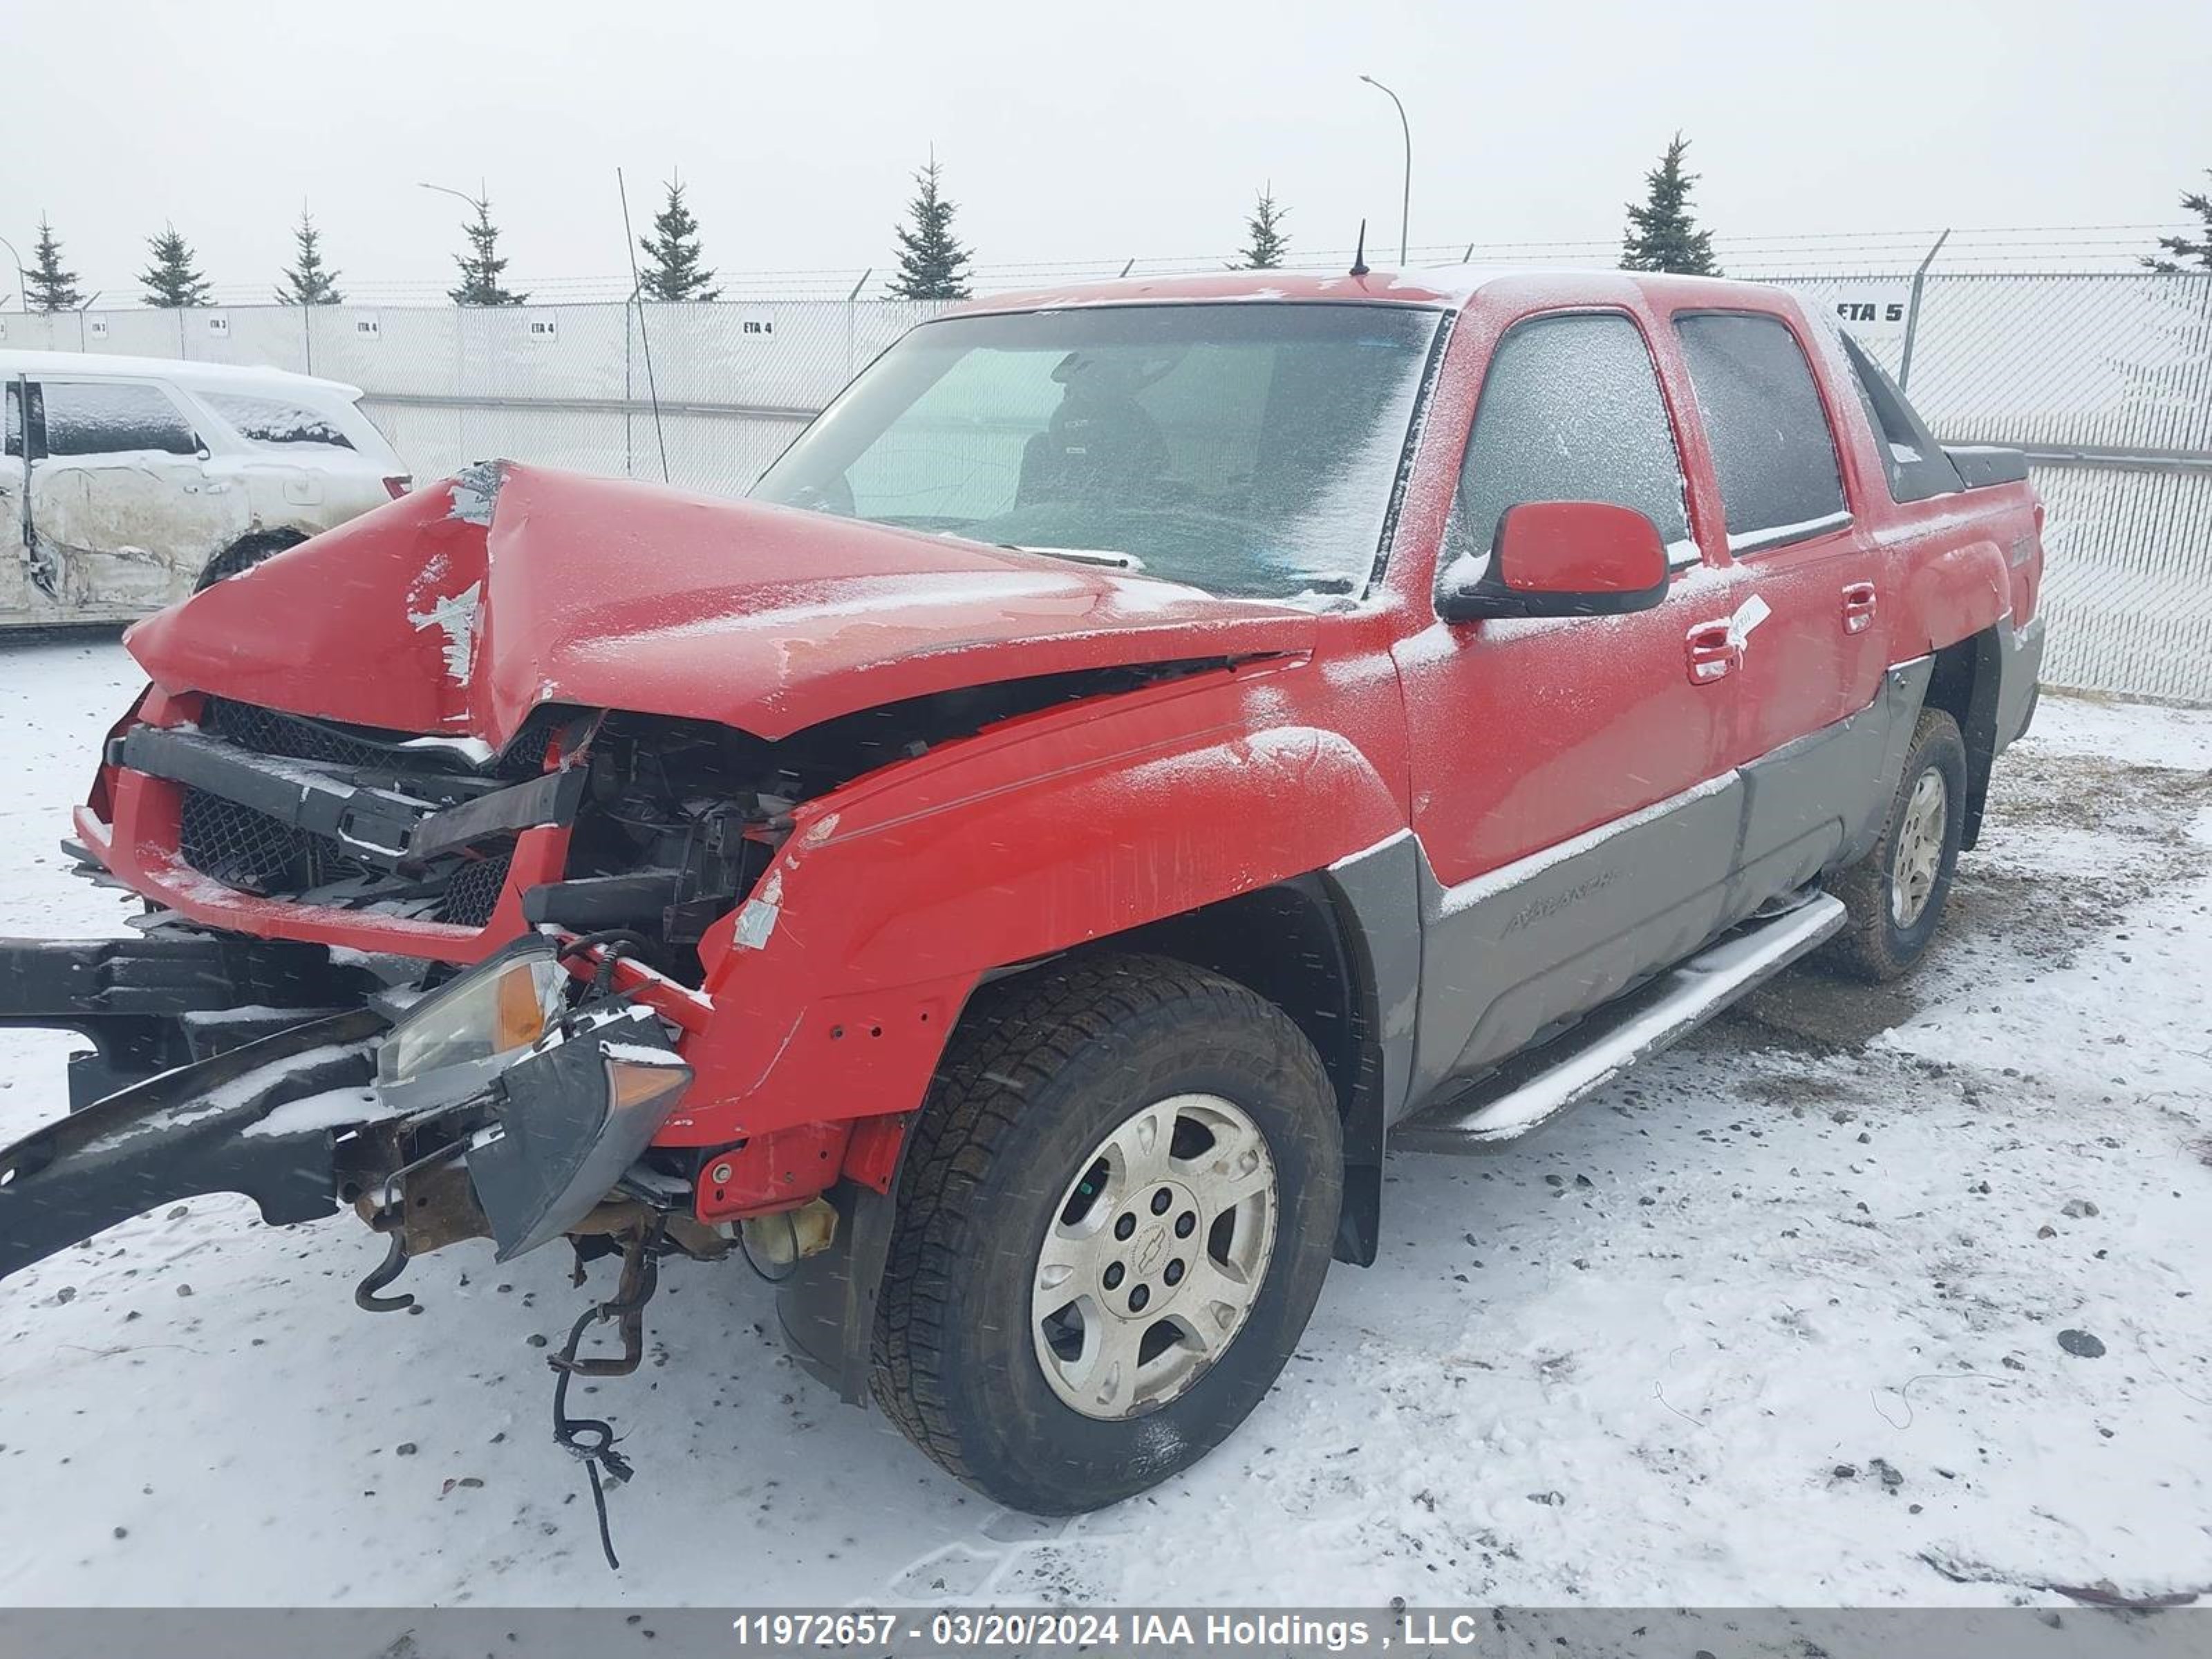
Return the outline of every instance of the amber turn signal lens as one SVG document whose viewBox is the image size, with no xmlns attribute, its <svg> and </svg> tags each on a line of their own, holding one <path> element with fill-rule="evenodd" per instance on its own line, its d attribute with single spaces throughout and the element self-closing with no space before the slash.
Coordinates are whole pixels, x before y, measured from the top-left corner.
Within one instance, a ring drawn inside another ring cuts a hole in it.
<svg viewBox="0 0 2212 1659">
<path fill-rule="evenodd" d="M 492 1051 L 501 1052 L 533 1043 L 543 1034 L 547 1019 L 538 985 L 529 971 L 509 970 L 498 978 Z"/>
<path fill-rule="evenodd" d="M 659 1103 L 670 1103 L 690 1083 L 693 1073 L 688 1066 L 643 1064 L 611 1058 L 606 1062 L 611 1109 L 617 1114 L 647 1109 Z"/>
</svg>

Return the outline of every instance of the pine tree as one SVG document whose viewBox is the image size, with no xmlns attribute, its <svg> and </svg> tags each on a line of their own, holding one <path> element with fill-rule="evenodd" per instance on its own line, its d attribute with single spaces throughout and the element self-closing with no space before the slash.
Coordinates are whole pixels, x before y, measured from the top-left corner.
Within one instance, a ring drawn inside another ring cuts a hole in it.
<svg viewBox="0 0 2212 1659">
<path fill-rule="evenodd" d="M 966 269 L 973 255 L 956 240 L 951 230 L 957 207 L 941 193 L 941 167 L 932 149 L 929 163 L 915 175 L 918 193 L 909 204 L 910 225 L 897 227 L 899 270 L 888 291 L 895 297 L 927 300 L 957 300 L 969 297 Z"/>
<path fill-rule="evenodd" d="M 641 289 L 647 297 L 663 301 L 711 301 L 720 297 L 720 289 L 711 286 L 714 272 L 703 267 L 697 222 L 684 203 L 681 181 L 672 179 L 665 183 L 666 205 L 653 219 L 653 235 L 639 240 L 649 261 L 641 278 Z"/>
<path fill-rule="evenodd" d="M 469 253 L 454 256 L 463 278 L 459 286 L 447 292 L 453 301 L 459 306 L 520 306 L 526 302 L 527 295 L 507 290 L 499 281 L 508 262 L 496 252 L 500 231 L 489 217 L 488 197 L 471 198 L 477 211 L 475 220 L 462 226 L 471 246 Z"/>
<path fill-rule="evenodd" d="M 74 309 L 82 302 L 76 272 L 63 268 L 60 263 L 61 247 L 43 214 L 40 222 L 34 266 L 20 273 L 29 305 L 39 311 L 51 313 Z"/>
<path fill-rule="evenodd" d="M 195 253 L 171 223 L 162 234 L 148 240 L 154 262 L 138 276 L 145 289 L 142 302 L 151 307 L 167 308 L 197 307 L 210 304 L 210 288 L 197 268 Z"/>
<path fill-rule="evenodd" d="M 1628 227 L 1625 234 L 1620 264 L 1626 270 L 1704 275 L 1720 275 L 1711 249 L 1711 233 L 1696 228 L 1688 204 L 1692 187 L 1700 175 L 1686 173 L 1681 164 L 1689 144 L 1678 131 L 1668 145 L 1659 166 L 1646 174 L 1650 194 L 1644 205 L 1627 204 Z"/>
<path fill-rule="evenodd" d="M 277 301 L 286 305 L 332 305 L 343 303 L 343 295 L 335 284 L 337 271 L 325 270 L 319 249 L 319 235 L 305 204 L 295 234 L 296 247 L 295 264 L 283 271 L 283 283 L 275 290 Z"/>
<path fill-rule="evenodd" d="M 2159 247 L 2172 257 L 2144 257 L 2140 263 L 2148 269 L 2167 273 L 2181 272 L 2193 265 L 2212 272 L 2212 196 L 2195 191 L 2183 193 L 2179 202 L 2185 211 L 2198 216 L 2204 222 L 2201 240 L 2180 235 L 2160 238 Z M 2207 169 L 2207 178 L 2212 178 L 2212 169 Z"/>
<path fill-rule="evenodd" d="M 1289 240 L 1281 226 L 1288 210 L 1279 208 L 1273 199 L 1271 183 L 1258 193 L 1254 210 L 1247 222 L 1247 242 L 1236 269 L 1273 270 L 1279 267 L 1289 250 Z"/>
</svg>

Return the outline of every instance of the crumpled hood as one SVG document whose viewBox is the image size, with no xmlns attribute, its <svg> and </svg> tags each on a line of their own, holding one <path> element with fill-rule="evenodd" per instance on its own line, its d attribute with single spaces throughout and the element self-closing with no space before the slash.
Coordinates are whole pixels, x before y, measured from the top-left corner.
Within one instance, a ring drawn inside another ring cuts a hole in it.
<svg viewBox="0 0 2212 1659">
<path fill-rule="evenodd" d="M 503 745 L 540 703 L 551 702 L 710 720 L 774 739 L 839 714 L 946 689 L 1060 672 L 1183 659 L 1302 652 L 1312 644 L 1315 617 L 1291 606 L 1227 599 L 1117 572 L 817 514 L 493 461 L 368 514 L 141 623 L 125 638 L 135 658 L 165 690 L 209 692 L 307 715 L 404 731 L 464 732 Z"/>
</svg>

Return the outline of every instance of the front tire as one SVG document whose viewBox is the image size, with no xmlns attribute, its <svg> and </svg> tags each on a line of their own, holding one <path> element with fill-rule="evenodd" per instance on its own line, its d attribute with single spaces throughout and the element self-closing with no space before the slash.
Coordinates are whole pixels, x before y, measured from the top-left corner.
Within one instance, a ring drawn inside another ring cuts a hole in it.
<svg viewBox="0 0 2212 1659">
<path fill-rule="evenodd" d="M 1830 881 L 1830 889 L 1846 906 L 1849 924 L 1829 947 L 1830 961 L 1851 975 L 1875 984 L 1896 979 L 1915 967 L 1926 953 L 1939 927 L 1963 839 L 1967 783 L 1966 749 L 1953 716 L 1941 710 L 1922 711 L 1881 836 L 1871 852 Z"/>
<path fill-rule="evenodd" d="M 1237 982 L 1167 958 L 1127 956 L 1041 970 L 982 994 L 955 1037 L 912 1133 L 874 1337 L 873 1394 L 903 1432 L 949 1473 L 998 1502 L 1039 1514 L 1077 1513 L 1127 1498 L 1193 1464 L 1233 1431 L 1267 1392 L 1302 1334 L 1328 1270 L 1342 1191 L 1340 1134 L 1335 1094 L 1314 1047 L 1283 1012 Z"/>
<path fill-rule="evenodd" d="M 194 593 L 204 592 L 228 577 L 244 573 L 282 551 L 304 543 L 308 537 L 296 529 L 277 529 L 250 532 L 210 557 L 194 583 Z"/>
</svg>

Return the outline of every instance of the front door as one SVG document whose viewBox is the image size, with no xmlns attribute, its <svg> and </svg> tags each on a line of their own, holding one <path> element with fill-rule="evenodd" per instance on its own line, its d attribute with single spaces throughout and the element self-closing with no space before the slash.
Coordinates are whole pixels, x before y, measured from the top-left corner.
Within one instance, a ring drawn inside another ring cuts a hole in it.
<svg viewBox="0 0 2212 1659">
<path fill-rule="evenodd" d="M 57 564 L 63 615 L 86 618 L 141 615 L 188 593 L 210 555 L 234 541 L 247 527 L 244 493 L 234 480 L 209 477 L 200 440 L 179 405 L 154 381 L 49 379 L 42 382 L 46 456 L 34 468 L 33 508 L 40 542 Z"/>
<path fill-rule="evenodd" d="M 1611 310 L 1537 315 L 1508 330 L 1491 357 L 1440 565 L 1455 581 L 1478 569 L 1504 509 L 1522 501 L 1599 500 L 1638 509 L 1655 521 L 1676 566 L 1669 597 L 1655 609 L 1623 617 L 1437 624 L 1397 647 L 1412 742 L 1412 821 L 1435 879 L 1425 902 L 1423 977 L 1414 1100 L 1500 1059 L 1555 1022 L 1607 1000 L 1642 973 L 1695 949 L 1719 923 L 1735 850 L 1741 793 L 1724 759 L 1735 687 L 1732 676 L 1698 674 L 1692 635 L 1727 602 L 1724 583 L 1704 565 L 1688 524 L 1678 446 L 1640 318 Z"/>
</svg>

